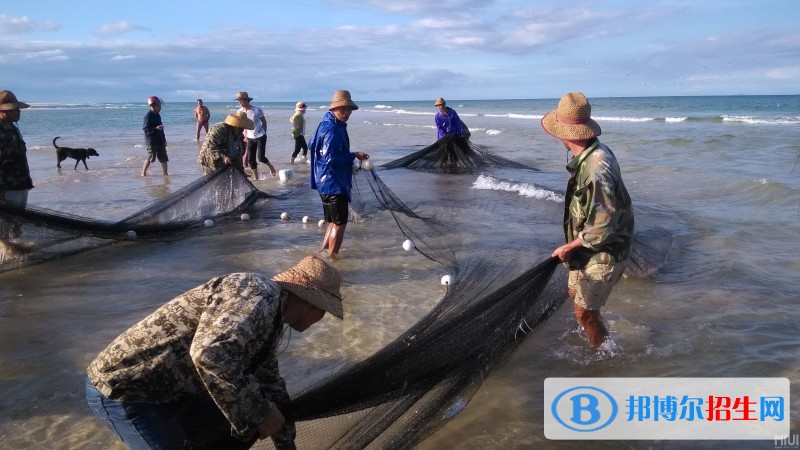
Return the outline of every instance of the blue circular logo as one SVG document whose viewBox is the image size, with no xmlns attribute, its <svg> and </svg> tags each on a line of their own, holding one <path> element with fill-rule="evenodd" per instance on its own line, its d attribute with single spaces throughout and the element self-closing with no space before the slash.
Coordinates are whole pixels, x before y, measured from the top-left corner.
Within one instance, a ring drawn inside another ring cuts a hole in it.
<svg viewBox="0 0 800 450">
<path fill-rule="evenodd" d="M 611 395 L 605 391 L 592 386 L 578 386 L 566 390 L 558 395 L 552 402 L 551 411 L 555 419 L 563 426 L 571 430 L 582 432 L 591 432 L 599 430 L 609 425 L 616 418 L 618 411 L 617 403 Z"/>
</svg>

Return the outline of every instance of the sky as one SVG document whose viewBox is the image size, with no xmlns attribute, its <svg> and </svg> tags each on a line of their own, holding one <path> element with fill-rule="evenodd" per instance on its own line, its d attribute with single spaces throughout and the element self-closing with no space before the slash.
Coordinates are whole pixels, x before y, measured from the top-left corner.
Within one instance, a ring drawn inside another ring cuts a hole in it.
<svg viewBox="0 0 800 450">
<path fill-rule="evenodd" d="M 336 89 L 348 89 L 357 100 L 510 99 L 558 98 L 566 92 L 581 91 L 590 97 L 800 94 L 800 0 L 577 0 L 569 1 L 507 0 L 331 0 L 258 1 L 235 3 L 175 0 L 119 2 L 104 0 L 0 0 L 0 89 L 12 90 L 23 101 L 77 103 L 142 101 L 152 94 L 169 101 L 230 101 L 239 90 L 247 90 L 255 102 L 328 101 Z"/>
</svg>

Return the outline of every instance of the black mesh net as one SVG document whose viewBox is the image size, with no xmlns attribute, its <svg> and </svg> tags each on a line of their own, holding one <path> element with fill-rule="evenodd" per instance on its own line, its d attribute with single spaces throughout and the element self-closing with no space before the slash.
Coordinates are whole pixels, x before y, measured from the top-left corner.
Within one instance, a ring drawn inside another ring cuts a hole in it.
<svg viewBox="0 0 800 450">
<path fill-rule="evenodd" d="M 141 239 L 159 240 L 180 238 L 186 232 L 197 227 L 203 227 L 203 220 L 218 218 L 247 208 L 260 199 L 269 196 L 253 186 L 241 172 L 232 168 L 218 170 L 203 177 L 136 213 L 119 221 L 110 221 L 87 218 L 28 205 L 24 210 L 13 204 L 4 202 L 0 203 L 0 271 L 11 270 L 119 241 Z"/>
<path fill-rule="evenodd" d="M 451 134 L 444 136 L 433 144 L 406 156 L 382 165 L 383 168 L 390 169 L 403 167 L 418 170 L 433 172 L 466 173 L 473 173 L 489 167 L 501 167 L 538 170 L 493 154 L 481 145 L 473 144 L 468 138 Z"/>
</svg>

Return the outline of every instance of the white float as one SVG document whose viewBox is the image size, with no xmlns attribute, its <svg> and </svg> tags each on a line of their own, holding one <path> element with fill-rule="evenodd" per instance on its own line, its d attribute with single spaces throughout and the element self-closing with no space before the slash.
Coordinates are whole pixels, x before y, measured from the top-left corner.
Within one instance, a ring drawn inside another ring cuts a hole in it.
<svg viewBox="0 0 800 450">
<path fill-rule="evenodd" d="M 241 216 L 241 220 L 244 221 L 250 220 L 251 218 L 248 213 L 243 213 Z"/>
<path fill-rule="evenodd" d="M 137 236 L 136 232 L 132 230 L 128 230 L 126 234 L 128 238 L 136 238 Z"/>
<path fill-rule="evenodd" d="M 214 224 L 213 220 L 209 219 L 206 219 L 203 224 L 204 224 L 205 227 L 210 227 L 214 225 Z"/>
<path fill-rule="evenodd" d="M 302 221 L 302 223 L 306 224 L 310 222 L 310 220 L 311 220 L 309 216 L 303 216 Z"/>
<path fill-rule="evenodd" d="M 363 160 L 362 167 L 363 169 L 371 171 L 373 169 L 373 165 L 371 161 L 367 160 L 365 160 L 364 162 Z"/>
<path fill-rule="evenodd" d="M 415 248 L 415 245 L 413 241 L 409 240 L 405 240 L 402 245 L 403 249 L 407 251 L 410 251 Z"/>
<path fill-rule="evenodd" d="M 441 278 L 441 284 L 444 285 L 448 285 L 446 286 L 452 285 L 453 281 L 453 279 L 451 275 L 446 275 Z"/>
<path fill-rule="evenodd" d="M 322 220 L 319 220 L 318 225 L 321 229 L 322 228 L 324 227 L 326 223 L 324 219 L 320 219 Z"/>
<path fill-rule="evenodd" d="M 289 219 L 289 215 L 288 212 L 282 212 L 280 216 L 281 219 L 283 220 L 287 220 Z"/>
</svg>

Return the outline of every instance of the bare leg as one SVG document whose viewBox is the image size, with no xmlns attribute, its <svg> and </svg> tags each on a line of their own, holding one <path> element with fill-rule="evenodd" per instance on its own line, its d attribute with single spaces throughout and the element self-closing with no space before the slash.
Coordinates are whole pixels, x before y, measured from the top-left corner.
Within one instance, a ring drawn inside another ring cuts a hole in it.
<svg viewBox="0 0 800 450">
<path fill-rule="evenodd" d="M 144 163 L 143 168 L 141 174 L 141 176 L 145 176 L 148 174 L 146 173 L 150 164 L 150 160 L 151 159 L 147 158 Z"/>
<path fill-rule="evenodd" d="M 333 227 L 335 226 L 334 224 L 329 222 L 323 239 L 321 250 L 322 251 L 328 250 L 330 246 L 330 238 L 333 233 Z"/>
<path fill-rule="evenodd" d="M 199 137 L 200 131 L 202 127 L 202 123 L 198 121 L 196 127 L 196 140 L 199 141 Z"/>
<path fill-rule="evenodd" d="M 270 162 L 266 162 L 267 166 L 269 167 L 271 176 L 274 177 L 277 175 L 277 172 L 274 166 Z"/>
<path fill-rule="evenodd" d="M 329 257 L 334 258 L 338 253 L 343 241 L 344 233 L 346 227 L 346 223 L 341 225 L 331 224 L 333 225 L 331 233 L 328 240 L 329 248 Z"/>
<path fill-rule="evenodd" d="M 259 180 L 259 175 L 258 170 L 257 168 L 253 168 L 251 169 L 253 174 L 254 180 Z"/>
<path fill-rule="evenodd" d="M 592 347 L 596 349 L 599 348 L 608 336 L 608 332 L 602 320 L 599 310 L 587 310 L 576 304 L 574 304 L 574 310 L 576 318 L 579 323 L 583 328 Z"/>
<path fill-rule="evenodd" d="M 162 167 L 163 175 L 166 176 L 168 175 L 168 164 L 167 162 L 163 162 L 161 163 Z"/>
</svg>

